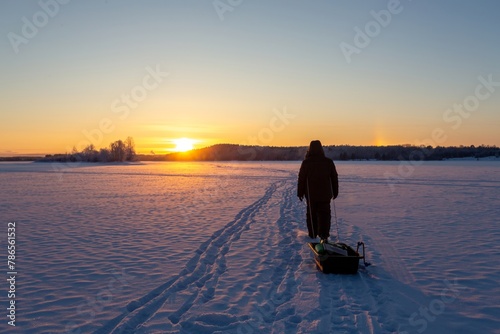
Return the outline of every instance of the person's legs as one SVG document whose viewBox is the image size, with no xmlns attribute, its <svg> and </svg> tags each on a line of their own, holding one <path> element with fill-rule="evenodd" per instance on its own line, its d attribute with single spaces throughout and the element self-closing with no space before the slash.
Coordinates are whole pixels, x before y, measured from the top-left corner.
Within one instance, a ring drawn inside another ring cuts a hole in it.
<svg viewBox="0 0 500 334">
<path fill-rule="evenodd" d="M 318 228 L 317 233 L 321 239 L 327 239 L 330 235 L 331 220 L 331 216 L 330 201 L 326 202 L 316 202 L 314 209 L 316 209 L 317 219 L 317 224 Z"/>
</svg>

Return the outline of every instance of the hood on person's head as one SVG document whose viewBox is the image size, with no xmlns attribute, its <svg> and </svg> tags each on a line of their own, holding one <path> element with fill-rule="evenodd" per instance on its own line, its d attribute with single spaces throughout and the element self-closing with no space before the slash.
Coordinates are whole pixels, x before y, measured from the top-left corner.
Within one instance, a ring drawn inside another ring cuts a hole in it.
<svg viewBox="0 0 500 334">
<path fill-rule="evenodd" d="M 318 140 L 312 140 L 310 144 L 306 157 L 315 156 L 325 156 L 325 155 L 321 142 Z"/>
</svg>

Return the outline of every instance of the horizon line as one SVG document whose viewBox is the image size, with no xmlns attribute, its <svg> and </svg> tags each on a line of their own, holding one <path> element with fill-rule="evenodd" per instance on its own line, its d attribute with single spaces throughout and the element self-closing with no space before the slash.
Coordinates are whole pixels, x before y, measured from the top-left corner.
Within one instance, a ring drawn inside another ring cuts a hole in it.
<svg viewBox="0 0 500 334">
<path fill-rule="evenodd" d="M 435 146 L 429 145 L 418 145 L 405 143 L 405 144 L 367 145 L 337 144 L 323 144 L 322 147 L 335 147 L 339 146 L 358 147 L 406 147 L 426 147 L 431 146 L 433 149 L 439 147 L 448 148 L 459 147 L 485 147 L 500 148 L 500 147 L 494 144 L 493 145 L 489 144 L 473 145 L 475 144 L 466 145 L 462 144 L 458 145 L 443 146 L 439 145 Z M 269 145 L 254 145 L 230 143 L 217 143 L 212 145 L 196 148 L 185 152 L 177 151 L 173 151 L 166 153 L 151 154 L 151 151 L 142 153 L 136 152 L 137 155 L 149 155 L 153 156 L 158 155 L 158 156 L 189 152 L 208 148 L 220 145 L 230 145 L 250 147 L 258 147 L 281 148 L 302 148 L 310 146 L 308 145 L 293 145 L 287 146 L 281 145 L 277 146 Z M 48 155 L 72 154 L 68 152 L 60 153 L 61 152 L 53 153 L 31 153 L 1 152 L 0 150 L 0 157 L 4 158 L 15 157 L 44 157 Z"/>
</svg>

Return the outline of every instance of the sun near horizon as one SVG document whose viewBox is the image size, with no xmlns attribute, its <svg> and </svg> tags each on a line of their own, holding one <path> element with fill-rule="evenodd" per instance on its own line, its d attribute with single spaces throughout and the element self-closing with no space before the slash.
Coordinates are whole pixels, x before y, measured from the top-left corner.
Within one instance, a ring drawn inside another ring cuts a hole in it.
<svg viewBox="0 0 500 334">
<path fill-rule="evenodd" d="M 194 149 L 194 143 L 196 143 L 196 140 L 190 138 L 182 137 L 183 138 L 173 139 L 172 142 L 175 146 L 172 150 L 172 151 L 177 152 L 186 152 Z"/>
</svg>

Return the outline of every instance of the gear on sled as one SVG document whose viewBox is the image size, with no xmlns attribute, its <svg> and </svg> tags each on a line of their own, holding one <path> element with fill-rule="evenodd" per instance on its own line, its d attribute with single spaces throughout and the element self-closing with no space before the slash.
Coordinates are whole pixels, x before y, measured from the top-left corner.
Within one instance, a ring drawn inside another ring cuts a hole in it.
<svg viewBox="0 0 500 334">
<path fill-rule="evenodd" d="M 365 244 L 362 242 L 358 242 L 355 250 L 347 244 L 339 242 L 333 243 L 320 243 L 312 242 L 308 244 L 314 254 L 314 257 L 317 268 L 324 273 L 347 274 L 356 274 L 358 270 L 359 262 L 362 258 L 365 267 L 371 265 L 365 261 Z M 360 246 L 362 252 L 360 255 Z"/>
</svg>

